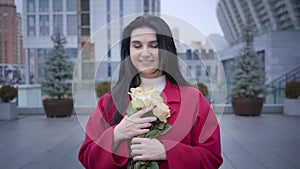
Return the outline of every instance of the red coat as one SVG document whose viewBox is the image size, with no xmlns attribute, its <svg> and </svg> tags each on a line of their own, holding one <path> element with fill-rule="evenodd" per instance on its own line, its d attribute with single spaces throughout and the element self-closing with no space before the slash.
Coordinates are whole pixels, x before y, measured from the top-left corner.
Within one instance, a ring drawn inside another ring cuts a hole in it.
<svg viewBox="0 0 300 169">
<path fill-rule="evenodd" d="M 172 129 L 165 135 L 158 138 L 164 145 L 166 150 L 167 160 L 163 161 L 160 161 L 160 169 L 214 169 L 219 167 L 222 163 L 220 139 L 220 129 L 214 112 L 205 98 L 198 90 L 192 87 L 179 87 L 168 81 L 161 95 L 171 110 L 171 115 L 167 120 L 168 123 L 172 125 Z M 110 113 L 108 117 L 103 118 L 103 111 L 108 104 L 111 94 L 107 94 L 100 98 L 97 108 L 92 113 L 89 119 L 86 130 L 86 137 L 80 149 L 78 157 L 85 168 L 90 169 L 126 169 L 127 162 L 131 159 L 127 156 L 131 153 L 128 152 L 128 141 L 122 141 L 115 153 L 112 153 L 113 131 L 114 126 L 109 126 L 104 119 L 111 120 L 113 113 Z M 115 112 L 114 105 L 111 112 Z"/>
</svg>

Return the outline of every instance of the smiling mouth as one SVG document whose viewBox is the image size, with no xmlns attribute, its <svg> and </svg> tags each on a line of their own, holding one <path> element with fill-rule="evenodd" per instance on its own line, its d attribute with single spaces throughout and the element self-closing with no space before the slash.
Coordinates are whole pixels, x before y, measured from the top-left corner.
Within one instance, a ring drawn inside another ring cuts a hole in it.
<svg viewBox="0 0 300 169">
<path fill-rule="evenodd" d="M 139 60 L 139 62 L 153 62 L 153 60 Z"/>
</svg>

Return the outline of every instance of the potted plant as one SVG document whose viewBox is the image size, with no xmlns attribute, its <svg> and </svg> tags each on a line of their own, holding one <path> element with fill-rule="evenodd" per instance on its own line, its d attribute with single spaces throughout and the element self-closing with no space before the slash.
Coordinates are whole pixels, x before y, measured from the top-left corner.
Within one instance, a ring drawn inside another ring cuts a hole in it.
<svg viewBox="0 0 300 169">
<path fill-rule="evenodd" d="M 45 67 L 46 75 L 42 84 L 44 91 L 48 94 L 48 98 L 44 99 L 43 102 L 44 109 L 47 117 L 55 117 L 70 116 L 73 111 L 73 99 L 70 98 L 71 94 L 71 88 L 72 70 L 73 72 L 72 64 L 65 52 L 65 48 L 64 47 L 67 42 L 65 37 L 60 33 L 55 33 L 51 38 L 54 44 L 53 49 L 49 53 L 46 59 L 46 65 Z"/>
<path fill-rule="evenodd" d="M 261 112 L 263 104 L 263 98 L 258 96 L 266 92 L 265 79 L 265 74 L 263 64 L 260 58 L 258 58 L 254 49 L 253 48 L 253 36 L 251 27 L 248 23 L 245 28 L 244 31 L 245 45 L 240 55 L 235 57 L 233 65 L 232 76 L 231 99 L 233 110 L 236 115 L 259 116 Z"/>
<path fill-rule="evenodd" d="M 283 113 L 287 115 L 300 115 L 300 82 L 294 81 L 290 81 L 292 82 L 288 82 L 285 87 L 285 94 L 284 109 Z"/>
<path fill-rule="evenodd" d="M 202 83 L 197 83 L 198 90 L 199 89 L 202 93 L 206 98 L 208 95 L 208 89 L 206 85 Z"/>
<path fill-rule="evenodd" d="M 111 90 L 111 84 L 112 83 L 108 82 L 104 81 L 106 82 L 101 82 L 96 85 L 96 94 L 98 98 L 99 96 L 99 98 L 103 95 Z"/>
<path fill-rule="evenodd" d="M 17 119 L 18 117 L 17 107 L 16 103 L 12 103 L 11 101 L 17 97 L 17 89 L 12 86 L 7 85 L 0 87 L 0 96 L 1 100 L 0 107 L 0 119 L 3 120 L 10 120 Z"/>
</svg>

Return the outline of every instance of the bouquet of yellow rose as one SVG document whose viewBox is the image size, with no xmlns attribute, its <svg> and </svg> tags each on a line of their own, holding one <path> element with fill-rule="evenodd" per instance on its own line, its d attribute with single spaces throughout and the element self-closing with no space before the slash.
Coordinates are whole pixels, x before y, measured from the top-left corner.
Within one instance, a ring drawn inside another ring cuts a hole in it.
<svg viewBox="0 0 300 169">
<path fill-rule="evenodd" d="M 129 116 L 144 108 L 154 105 L 157 107 L 145 115 L 150 116 L 155 116 L 159 119 L 154 122 L 152 122 L 152 124 L 148 133 L 137 136 L 137 137 L 144 138 L 155 138 L 161 135 L 165 134 L 171 129 L 171 125 L 167 123 L 167 118 L 170 117 L 170 111 L 169 107 L 165 104 L 163 98 L 161 97 L 159 92 L 153 87 L 139 87 L 135 88 L 131 88 L 129 94 L 130 95 L 132 99 L 126 111 L 127 115 Z M 156 161 L 130 161 L 127 166 L 128 169 L 140 169 L 145 168 L 158 169 L 159 167 L 158 162 Z"/>
</svg>

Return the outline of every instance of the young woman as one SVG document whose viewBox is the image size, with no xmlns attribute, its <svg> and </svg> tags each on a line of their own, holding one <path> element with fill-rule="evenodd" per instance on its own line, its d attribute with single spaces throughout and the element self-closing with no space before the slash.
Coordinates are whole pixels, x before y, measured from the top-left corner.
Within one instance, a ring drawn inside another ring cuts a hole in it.
<svg viewBox="0 0 300 169">
<path fill-rule="evenodd" d="M 191 86 L 183 77 L 179 70 L 176 48 L 173 39 L 169 26 L 159 17 L 151 15 L 144 15 L 137 18 L 133 21 L 124 29 L 121 47 L 121 63 L 118 81 L 111 91 L 100 98 L 97 107 L 92 113 L 89 119 L 86 130 L 86 137 L 80 150 L 78 158 L 86 169 L 120 169 L 125 168 L 130 160 L 152 160 L 159 161 L 159 167 L 162 169 L 196 169 L 204 168 L 211 169 L 218 168 L 222 163 L 220 140 L 220 130 L 214 113 L 209 104 L 199 90 Z M 130 88 L 140 86 L 153 86 L 160 92 L 165 102 L 169 107 L 171 116 L 166 121 L 172 125 L 172 129 L 166 134 L 157 138 L 134 138 L 136 136 L 149 132 L 149 127 L 156 117 L 143 117 L 144 114 L 154 109 L 154 106 L 143 109 L 131 116 L 127 117 L 125 111 L 130 100 L 128 93 Z"/>
</svg>

